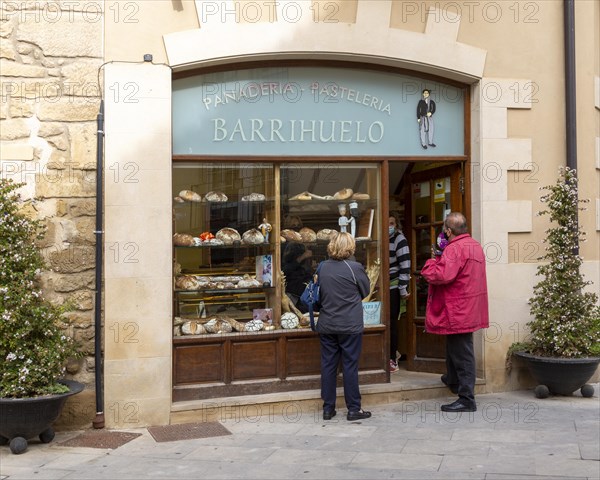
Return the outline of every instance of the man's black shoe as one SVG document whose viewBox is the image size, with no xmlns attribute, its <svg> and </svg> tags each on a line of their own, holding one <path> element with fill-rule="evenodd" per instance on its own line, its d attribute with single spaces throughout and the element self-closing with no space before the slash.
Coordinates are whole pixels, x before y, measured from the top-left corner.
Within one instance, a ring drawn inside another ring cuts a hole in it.
<svg viewBox="0 0 600 480">
<path fill-rule="evenodd" d="M 323 420 L 331 420 L 335 415 L 336 417 L 336 410 L 332 410 L 334 411 L 324 411 L 323 414 Z"/>
<path fill-rule="evenodd" d="M 371 412 L 362 410 L 355 412 L 348 412 L 347 416 L 347 420 L 349 421 L 353 421 L 370 418 L 371 416 Z"/>
<path fill-rule="evenodd" d="M 443 374 L 441 377 L 441 381 L 449 388 L 452 393 L 457 394 L 458 392 L 458 386 L 454 384 L 450 385 L 447 380 L 447 374 Z"/>
<path fill-rule="evenodd" d="M 450 404 L 446 404 L 441 406 L 441 410 L 445 412 L 475 412 L 477 409 L 475 405 L 471 405 L 464 403 L 463 399 L 459 399 L 454 402 Z"/>
</svg>

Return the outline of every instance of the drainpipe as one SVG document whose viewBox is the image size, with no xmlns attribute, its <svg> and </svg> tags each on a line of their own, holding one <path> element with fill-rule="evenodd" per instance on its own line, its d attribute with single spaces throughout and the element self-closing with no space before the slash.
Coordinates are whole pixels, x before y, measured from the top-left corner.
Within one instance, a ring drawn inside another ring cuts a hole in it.
<svg viewBox="0 0 600 480">
<path fill-rule="evenodd" d="M 102 304 L 102 276 L 103 254 L 103 161 L 104 117 L 104 101 L 101 99 L 99 112 L 97 116 L 97 170 L 96 185 L 96 221 L 95 238 L 96 242 L 95 269 L 95 382 L 96 408 L 96 415 L 92 425 L 96 429 L 102 429 L 105 425 L 103 393 L 103 382 L 102 343 L 101 345 L 102 333 L 102 324 L 101 320 Z"/>
<path fill-rule="evenodd" d="M 577 141 L 576 118 L 576 80 L 575 57 L 575 29 L 574 6 L 574 0 L 564 0 L 564 38 L 565 60 L 565 87 L 566 109 L 566 146 L 567 152 L 566 165 L 572 169 L 577 169 Z"/>
</svg>

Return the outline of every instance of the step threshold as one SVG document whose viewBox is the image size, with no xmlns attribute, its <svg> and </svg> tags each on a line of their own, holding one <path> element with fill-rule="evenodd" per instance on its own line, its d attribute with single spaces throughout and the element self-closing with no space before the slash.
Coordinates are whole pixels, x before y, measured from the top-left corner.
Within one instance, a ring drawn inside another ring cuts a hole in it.
<svg viewBox="0 0 600 480">
<path fill-rule="evenodd" d="M 440 374 L 416 372 L 409 372 L 405 370 L 391 374 L 391 383 L 368 384 L 359 386 L 364 404 L 369 405 L 371 397 L 376 404 L 391 403 L 406 400 L 426 399 L 452 395 L 440 379 Z M 248 405 L 294 402 L 320 401 L 320 389 L 304 390 L 229 397 L 211 398 L 203 400 L 184 401 L 172 403 L 171 409 L 172 413 L 209 409 L 237 407 Z M 485 385 L 485 380 L 478 378 L 475 386 Z M 343 387 L 339 387 L 336 394 L 343 399 Z"/>
</svg>

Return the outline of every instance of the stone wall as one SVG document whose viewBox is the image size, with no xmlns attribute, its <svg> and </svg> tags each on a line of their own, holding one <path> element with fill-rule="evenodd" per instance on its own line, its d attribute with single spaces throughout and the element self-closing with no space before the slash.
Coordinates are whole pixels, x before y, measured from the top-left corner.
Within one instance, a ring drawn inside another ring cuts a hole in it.
<svg viewBox="0 0 600 480">
<path fill-rule="evenodd" d="M 22 190 L 22 197 L 35 199 L 31 205 L 32 213 L 44 220 L 48 228 L 46 237 L 41 244 L 49 269 L 43 273 L 43 288 L 48 299 L 60 303 L 68 299 L 74 302 L 75 309 L 70 315 L 73 321 L 71 333 L 79 341 L 86 357 L 68 365 L 68 374 L 87 385 L 86 394 L 77 398 L 81 406 L 75 414 L 81 422 L 89 422 L 93 415 L 94 359 L 94 303 L 96 148 L 96 117 L 99 109 L 100 91 L 98 71 L 103 61 L 102 37 L 103 15 L 99 8 L 101 3 L 42 1 L 14 2 L 2 1 L 0 13 L 0 78 L 2 95 L 0 113 L 0 159 L 1 175 L 27 184 Z"/>
</svg>

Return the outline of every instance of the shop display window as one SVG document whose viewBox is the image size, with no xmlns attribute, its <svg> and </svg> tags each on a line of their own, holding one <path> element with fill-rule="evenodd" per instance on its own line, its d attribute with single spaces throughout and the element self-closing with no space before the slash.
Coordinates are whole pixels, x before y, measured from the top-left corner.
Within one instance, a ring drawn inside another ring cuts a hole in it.
<svg viewBox="0 0 600 480">
<path fill-rule="evenodd" d="M 380 240 L 379 170 L 377 165 L 361 164 L 332 164 L 298 163 L 282 165 L 280 174 L 281 182 L 281 264 L 285 279 L 285 292 L 297 309 L 305 314 L 306 308 L 298 299 L 303 289 L 320 262 L 327 259 L 327 246 L 332 231 L 346 231 L 355 237 L 357 245 L 355 259 L 364 265 L 372 284 L 372 293 L 367 300 L 371 302 L 365 311 L 366 323 L 382 323 L 381 317 L 373 318 L 372 310 L 380 306 L 372 303 L 380 300 L 379 295 L 380 269 L 381 263 Z"/>
<path fill-rule="evenodd" d="M 327 246 L 331 232 L 344 230 L 354 235 L 357 241 L 356 260 L 363 264 L 371 280 L 372 290 L 365 307 L 365 324 L 381 324 L 381 279 L 379 166 L 359 163 L 335 164 L 298 163 L 294 164 L 247 163 L 175 162 L 173 170 L 174 336 L 257 333 L 310 328 L 305 308 L 297 299 L 320 261 L 327 259 Z"/>
<path fill-rule="evenodd" d="M 274 240 L 269 219 L 275 214 L 273 165 L 233 163 L 229 164 L 179 163 L 173 168 L 174 220 L 174 331 L 175 335 L 223 333 L 270 329 L 274 328 L 272 308 L 274 282 L 273 267 Z"/>
</svg>

